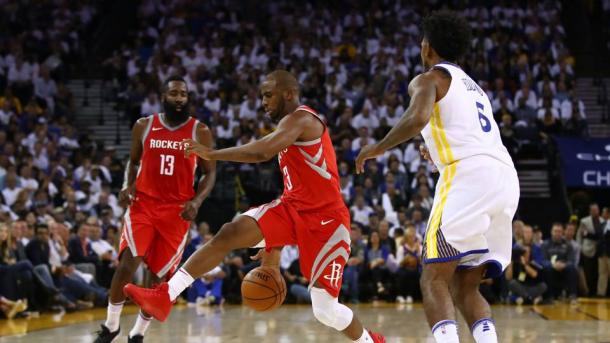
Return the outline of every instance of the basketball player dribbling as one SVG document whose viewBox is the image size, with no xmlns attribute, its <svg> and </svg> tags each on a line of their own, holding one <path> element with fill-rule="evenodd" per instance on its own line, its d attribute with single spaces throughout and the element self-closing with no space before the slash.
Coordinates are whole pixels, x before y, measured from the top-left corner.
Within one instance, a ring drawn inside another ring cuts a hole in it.
<svg viewBox="0 0 610 343">
<path fill-rule="evenodd" d="M 188 93 L 186 82 L 181 77 L 173 76 L 164 81 L 162 96 L 164 112 L 139 119 L 133 127 L 130 157 L 127 167 L 124 187 L 119 194 L 120 205 L 127 208 L 121 237 L 119 265 L 112 279 L 106 320 L 93 343 L 110 343 L 120 334 L 119 322 L 125 298 L 123 291 L 123 286 L 132 281 L 134 273 L 142 261 L 153 274 L 153 280 L 162 280 L 173 274 L 179 263 L 188 238 L 188 230 L 200 206 L 214 186 L 216 173 L 215 162 L 184 156 L 183 139 L 192 139 L 208 146 L 214 145 L 212 135 L 208 127 L 187 113 Z M 145 311 L 141 311 L 134 326 L 128 335 L 128 343 L 142 342 L 152 318 Z M 194 191 L 195 171 L 199 165 L 205 175 L 199 180 L 197 191 Z"/>
<path fill-rule="evenodd" d="M 313 109 L 299 104 L 299 86 L 295 77 L 287 71 L 277 70 L 268 75 L 261 86 L 262 103 L 267 113 L 278 125 L 274 132 L 256 141 L 241 146 L 219 150 L 213 150 L 197 142 L 187 141 L 186 154 L 195 154 L 206 160 L 219 160 L 249 163 L 266 161 L 277 155 L 284 182 L 284 192 L 279 199 L 250 210 L 224 226 L 212 239 L 191 256 L 168 283 L 164 283 L 152 290 L 138 287 L 130 284 L 125 287 L 125 293 L 144 309 L 161 322 L 166 319 L 177 296 L 197 278 L 218 265 L 231 250 L 255 246 L 264 240 L 267 253 L 263 253 L 263 265 L 279 268 L 279 250 L 284 245 L 298 245 L 300 253 L 300 265 L 304 276 L 308 278 L 314 317 L 321 323 L 342 332 L 353 342 L 386 342 L 382 335 L 365 330 L 350 308 L 338 302 L 338 296 L 341 288 L 343 268 L 349 258 L 350 246 L 350 217 L 340 192 L 335 152 L 326 125 Z"/>
<path fill-rule="evenodd" d="M 428 148 L 421 149 L 424 156 L 435 164 L 441 175 L 437 184 L 433 206 L 424 240 L 424 264 L 421 282 L 425 313 L 436 341 L 440 343 L 459 342 L 454 304 L 464 316 L 477 343 L 497 343 L 497 336 L 489 305 L 479 292 L 481 279 L 500 275 L 511 261 L 511 223 L 519 201 L 519 185 L 516 171 L 508 152 L 502 144 L 498 127 L 493 119 L 491 104 L 485 92 L 455 63 L 467 50 L 470 44 L 470 31 L 468 23 L 461 17 L 448 12 L 436 12 L 423 20 L 424 37 L 421 44 L 421 59 L 426 72 L 414 78 L 409 85 L 410 105 L 400 120 L 380 142 L 363 148 L 356 160 L 356 171 L 362 173 L 365 161 L 381 155 L 389 149 L 421 133 Z"/>
</svg>

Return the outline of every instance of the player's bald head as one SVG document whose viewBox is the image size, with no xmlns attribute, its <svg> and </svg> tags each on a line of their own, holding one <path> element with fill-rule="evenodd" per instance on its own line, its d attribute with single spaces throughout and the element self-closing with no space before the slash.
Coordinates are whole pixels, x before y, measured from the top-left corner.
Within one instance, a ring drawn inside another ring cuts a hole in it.
<svg viewBox="0 0 610 343">
<path fill-rule="evenodd" d="M 278 91 L 288 91 L 292 90 L 297 92 L 298 95 L 299 89 L 299 85 L 297 80 L 295 76 L 291 73 L 285 70 L 275 70 L 267 75 L 266 80 L 274 83 L 275 87 Z"/>
</svg>

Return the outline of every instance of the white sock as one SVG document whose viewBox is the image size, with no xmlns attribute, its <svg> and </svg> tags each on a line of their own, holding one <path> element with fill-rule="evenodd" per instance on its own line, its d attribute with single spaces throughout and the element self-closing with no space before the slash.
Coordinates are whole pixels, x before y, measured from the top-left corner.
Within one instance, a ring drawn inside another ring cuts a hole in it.
<svg viewBox="0 0 610 343">
<path fill-rule="evenodd" d="M 444 320 L 435 324 L 432 329 L 433 334 L 437 343 L 459 343 L 459 340 L 457 332 L 457 322 L 453 320 Z"/>
<path fill-rule="evenodd" d="M 114 332 L 119 329 L 120 321 L 120 316 L 123 308 L 124 302 L 118 303 L 119 304 L 114 304 L 109 301 L 107 309 L 107 317 L 106 321 L 104 325 L 111 331 L 109 332 Z"/>
<path fill-rule="evenodd" d="M 472 327 L 472 333 L 474 338 L 477 343 L 498 343 L 497 335 L 494 322 L 491 318 L 483 318 L 474 323 Z"/>
<path fill-rule="evenodd" d="M 173 301 L 189 286 L 194 282 L 194 278 L 187 272 L 181 267 L 172 277 L 168 283 L 170 300 Z"/>
<path fill-rule="evenodd" d="M 363 329 L 363 333 L 361 337 L 353 342 L 358 343 L 372 343 L 373 341 L 373 340 L 369 333 L 366 329 Z"/>
<path fill-rule="evenodd" d="M 152 318 L 148 317 L 145 317 L 143 313 L 140 310 L 137 320 L 129 334 L 129 337 L 133 337 L 137 335 L 144 335 L 150 324 Z"/>
</svg>

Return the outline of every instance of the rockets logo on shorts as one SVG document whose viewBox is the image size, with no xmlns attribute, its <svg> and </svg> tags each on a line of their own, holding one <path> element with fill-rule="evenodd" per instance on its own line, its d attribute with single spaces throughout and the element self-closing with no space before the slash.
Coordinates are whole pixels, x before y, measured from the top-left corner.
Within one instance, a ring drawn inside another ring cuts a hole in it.
<svg viewBox="0 0 610 343">
<path fill-rule="evenodd" d="M 335 261 L 334 260 L 330 266 L 330 274 L 324 275 L 324 279 L 328 280 L 329 284 L 334 288 L 338 288 L 339 282 L 341 279 L 343 274 L 342 273 L 342 264 L 340 264 Z"/>
</svg>

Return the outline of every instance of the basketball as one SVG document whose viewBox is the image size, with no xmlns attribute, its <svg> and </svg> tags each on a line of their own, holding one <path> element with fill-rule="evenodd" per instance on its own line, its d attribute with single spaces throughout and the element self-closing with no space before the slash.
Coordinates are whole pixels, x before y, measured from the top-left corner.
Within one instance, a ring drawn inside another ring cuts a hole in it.
<svg viewBox="0 0 610 343">
<path fill-rule="evenodd" d="M 287 293 L 285 281 L 278 269 L 261 266 L 250 271 L 244 278 L 242 282 L 241 289 L 243 304 L 257 311 L 269 311 L 277 308 L 284 302 Z"/>
</svg>

